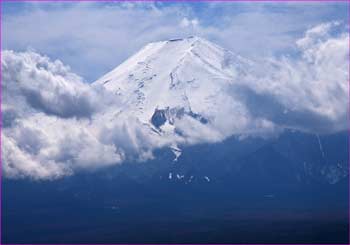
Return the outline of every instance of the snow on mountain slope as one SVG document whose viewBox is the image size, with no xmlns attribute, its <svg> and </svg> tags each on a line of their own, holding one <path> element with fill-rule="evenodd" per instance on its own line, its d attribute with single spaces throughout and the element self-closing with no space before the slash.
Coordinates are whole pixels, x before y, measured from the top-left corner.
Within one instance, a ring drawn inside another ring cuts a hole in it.
<svg viewBox="0 0 350 245">
<path fill-rule="evenodd" d="M 101 78 L 95 83 L 103 83 L 105 87 L 118 93 L 124 94 L 127 92 L 141 91 L 147 93 L 147 99 L 149 102 L 162 103 L 169 99 L 168 94 L 159 94 L 159 91 L 172 91 L 173 94 L 178 90 L 183 90 L 187 83 L 194 87 L 199 87 L 196 80 L 200 80 L 203 87 L 208 86 L 213 82 L 209 79 L 213 77 L 230 80 L 232 75 L 229 70 L 222 69 L 224 59 L 225 51 L 218 47 L 202 39 L 195 37 L 190 38 L 152 43 L 147 45 L 136 54 L 112 71 Z M 175 103 L 184 99 L 180 98 L 172 98 L 168 103 Z M 145 101 L 146 98 L 139 98 L 138 102 Z M 209 86 L 207 90 L 212 89 Z M 206 78 L 209 74 L 210 78 Z M 133 91 L 129 90 L 136 89 Z"/>
<path fill-rule="evenodd" d="M 225 84 L 232 82 L 232 70 L 224 69 L 225 56 L 226 52 L 220 48 L 202 39 L 195 37 L 190 38 L 152 43 L 147 45 L 140 51 L 115 69 L 98 80 L 96 83 L 103 84 L 108 89 L 119 95 L 131 111 L 137 114 L 140 119 L 147 121 L 151 118 L 156 108 L 160 109 L 180 107 L 188 111 L 192 110 L 198 113 L 206 113 L 213 104 L 213 99 L 220 90 L 224 88 Z M 190 93 L 190 97 L 186 96 Z"/>
<path fill-rule="evenodd" d="M 122 64 L 96 81 L 93 85 L 102 85 L 121 99 L 123 106 L 121 113 L 135 116 L 140 122 L 148 124 L 164 133 L 192 135 L 190 141 L 195 141 L 202 137 L 202 132 L 195 131 L 207 131 L 204 137 L 214 141 L 220 139 L 230 130 L 246 128 L 248 113 L 239 100 L 234 99 L 230 93 L 230 87 L 240 75 L 250 68 L 251 62 L 210 42 L 198 37 L 189 37 L 189 38 L 150 43 Z"/>
</svg>

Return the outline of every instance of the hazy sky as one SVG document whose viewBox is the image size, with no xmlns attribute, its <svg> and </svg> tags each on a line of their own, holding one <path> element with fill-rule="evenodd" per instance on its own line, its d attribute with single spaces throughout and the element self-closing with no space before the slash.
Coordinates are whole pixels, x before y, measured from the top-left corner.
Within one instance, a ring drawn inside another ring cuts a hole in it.
<svg viewBox="0 0 350 245">
<path fill-rule="evenodd" d="M 73 71 L 80 75 L 88 82 L 92 82 L 116 66 L 147 43 L 152 41 L 196 35 L 206 38 L 226 48 L 246 56 L 260 56 L 293 53 L 295 46 L 295 40 L 303 36 L 304 32 L 311 27 L 318 24 L 331 21 L 347 22 L 347 3 L 245 3 L 211 2 L 173 3 L 152 2 L 106 3 L 15 3 L 3 2 L 2 41 L 3 49 L 10 49 L 18 51 L 34 50 L 51 58 L 60 60 L 71 67 Z"/>
</svg>

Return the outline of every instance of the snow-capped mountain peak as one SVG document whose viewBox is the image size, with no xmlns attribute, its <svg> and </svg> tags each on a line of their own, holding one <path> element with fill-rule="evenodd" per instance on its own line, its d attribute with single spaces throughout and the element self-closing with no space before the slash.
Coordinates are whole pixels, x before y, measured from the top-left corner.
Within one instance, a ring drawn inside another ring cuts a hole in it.
<svg viewBox="0 0 350 245">
<path fill-rule="evenodd" d="M 120 98 L 127 111 L 135 116 L 142 122 L 146 123 L 150 122 L 158 128 L 167 124 L 173 124 L 174 119 L 187 115 L 204 124 L 211 120 L 220 109 L 218 108 L 225 98 L 226 86 L 232 83 L 235 77 L 248 62 L 241 57 L 218 46 L 202 38 L 193 36 L 183 39 L 174 39 L 151 43 L 147 45 L 119 66 L 99 79 L 95 83 L 103 86 L 114 93 Z"/>
</svg>

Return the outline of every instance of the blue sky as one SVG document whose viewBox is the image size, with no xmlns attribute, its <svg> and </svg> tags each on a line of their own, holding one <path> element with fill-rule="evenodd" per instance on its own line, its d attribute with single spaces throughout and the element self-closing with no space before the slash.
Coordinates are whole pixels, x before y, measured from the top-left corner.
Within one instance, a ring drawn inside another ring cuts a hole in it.
<svg viewBox="0 0 350 245">
<path fill-rule="evenodd" d="M 116 66 L 139 49 L 148 42 L 193 35 L 197 35 L 208 39 L 226 48 L 248 57 L 293 54 L 296 40 L 302 36 L 306 30 L 318 24 L 333 21 L 347 23 L 348 15 L 348 8 L 347 3 L 249 3 L 205 2 L 179 3 L 148 2 L 144 3 L 135 2 L 123 3 L 42 3 L 38 2 L 30 3 L 14 3 L 9 2 L 3 3 L 2 14 L 2 48 L 18 51 L 34 50 L 51 58 L 60 60 L 71 67 L 73 71 L 80 75 L 88 82 L 92 82 Z"/>
</svg>

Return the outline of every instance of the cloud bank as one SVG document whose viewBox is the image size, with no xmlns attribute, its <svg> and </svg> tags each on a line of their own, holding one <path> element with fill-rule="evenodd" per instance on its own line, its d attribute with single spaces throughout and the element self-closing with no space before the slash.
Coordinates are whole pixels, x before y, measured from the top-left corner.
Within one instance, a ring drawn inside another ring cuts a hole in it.
<svg viewBox="0 0 350 245">
<path fill-rule="evenodd" d="M 91 124 L 91 120 L 94 115 L 112 102 L 117 105 L 116 101 L 108 97 L 102 88 L 92 87 L 88 84 L 84 83 L 81 78 L 73 73 L 59 61 L 50 61 L 48 57 L 42 56 L 34 52 L 18 53 L 11 51 L 3 51 L 2 56 L 2 82 L 3 100 L 2 105 L 3 127 L 2 137 L 3 141 L 3 164 L 6 176 L 13 177 L 29 176 L 36 179 L 53 178 L 71 174 L 75 168 L 94 168 L 98 166 L 119 163 L 123 157 L 114 146 L 102 144 Z"/>
<path fill-rule="evenodd" d="M 314 27 L 306 31 L 304 37 L 296 41 L 297 57 L 285 56 L 278 58 L 270 58 L 264 62 L 255 63 L 254 69 L 259 74 L 248 75 L 243 81 L 240 92 L 245 98 L 246 103 L 253 113 L 261 114 L 278 125 L 310 131 L 330 132 L 347 129 L 347 115 L 349 107 L 349 100 L 348 96 L 349 86 L 348 82 L 349 76 L 348 72 L 349 60 L 349 37 L 344 26 L 338 22 L 329 22 Z M 252 107 L 258 107 L 263 109 L 258 111 Z"/>
<path fill-rule="evenodd" d="M 97 85 L 88 84 L 59 61 L 53 61 L 46 57 L 31 51 L 25 52 L 3 51 L 1 60 L 3 97 L 2 106 L 3 119 L 2 142 L 2 160 L 5 176 L 11 178 L 53 179 L 74 174 L 77 171 L 90 171 L 102 167 L 120 164 L 125 161 L 144 161 L 153 157 L 153 151 L 159 148 L 221 140 L 232 135 L 258 137 L 276 133 L 288 128 L 317 133 L 330 133 L 346 129 L 346 117 L 348 109 L 348 65 L 349 61 L 348 38 L 343 24 L 336 22 L 331 22 L 316 26 L 306 31 L 304 36 L 295 42 L 296 53 L 292 55 L 266 58 L 252 61 L 246 71 L 236 76 L 237 81 L 230 89 L 227 106 L 223 107 L 214 124 L 202 124 L 190 117 L 185 116 L 176 122 L 177 129 L 181 130 L 182 134 L 167 134 L 161 135 L 131 115 L 120 113 L 122 105 L 117 96 Z M 225 120 L 225 115 L 231 115 L 237 119 L 233 126 L 231 120 Z M 186 20 L 186 25 L 196 26 L 197 21 Z"/>
</svg>

